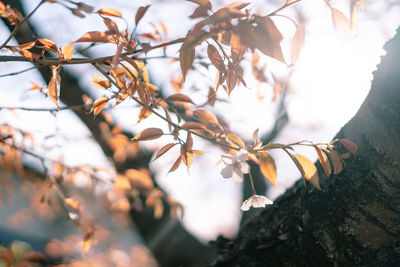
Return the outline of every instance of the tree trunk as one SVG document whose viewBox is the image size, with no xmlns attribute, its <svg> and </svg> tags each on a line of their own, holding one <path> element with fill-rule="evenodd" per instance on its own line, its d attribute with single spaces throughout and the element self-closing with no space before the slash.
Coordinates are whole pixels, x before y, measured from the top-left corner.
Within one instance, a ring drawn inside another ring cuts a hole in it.
<svg viewBox="0 0 400 267">
<path fill-rule="evenodd" d="M 220 237 L 216 242 L 219 252 L 212 266 L 379 266 L 400 266 L 400 142 L 400 70 L 398 66 L 400 59 L 400 27 L 396 36 L 384 47 L 388 52 L 375 72 L 371 91 L 355 117 L 342 128 L 336 137 L 350 139 L 358 145 L 358 155 L 346 161 L 345 170 L 337 176 L 326 178 L 318 165 L 323 191 L 308 186 L 304 188 L 302 181 L 298 182 L 282 196 L 269 208 L 262 210 L 242 227 L 236 239 L 232 241 Z"/>
</svg>

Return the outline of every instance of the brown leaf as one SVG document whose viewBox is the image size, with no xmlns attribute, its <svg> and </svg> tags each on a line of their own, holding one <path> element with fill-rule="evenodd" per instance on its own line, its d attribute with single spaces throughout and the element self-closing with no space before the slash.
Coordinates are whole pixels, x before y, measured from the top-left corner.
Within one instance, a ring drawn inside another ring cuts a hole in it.
<svg viewBox="0 0 400 267">
<path fill-rule="evenodd" d="M 186 144 L 182 144 L 184 145 L 181 145 L 181 156 L 182 160 L 187 167 L 188 171 L 193 162 L 194 158 L 193 154 L 189 148 L 188 148 Z"/>
<path fill-rule="evenodd" d="M 202 124 L 195 122 L 185 122 L 182 126 L 183 129 L 193 129 L 200 130 L 207 129 L 205 128 L 207 127 Z"/>
<path fill-rule="evenodd" d="M 182 156 L 180 155 L 174 163 L 168 172 L 169 173 L 175 171 L 179 166 L 182 160 Z"/>
<path fill-rule="evenodd" d="M 358 148 L 356 144 L 351 141 L 347 139 L 340 139 L 338 140 L 351 154 L 356 155 L 357 153 Z"/>
<path fill-rule="evenodd" d="M 199 119 L 199 120 L 205 124 L 212 124 L 217 125 L 218 123 L 218 121 L 216 117 L 212 114 L 208 112 L 201 109 L 198 109 L 193 112 L 193 115 Z"/>
<path fill-rule="evenodd" d="M 332 163 L 333 169 L 334 170 L 333 173 L 335 175 L 339 174 L 343 169 L 343 164 L 342 160 L 340 156 L 336 151 L 332 151 L 324 150 L 328 155 L 328 156 Z"/>
<path fill-rule="evenodd" d="M 311 182 L 314 186 L 320 190 L 321 190 L 321 188 L 319 184 L 319 179 L 318 172 L 316 167 L 311 160 L 304 156 L 299 154 L 295 154 L 294 156 L 297 160 L 301 167 L 301 170 L 299 167 L 299 169 L 302 174 L 304 178 Z"/>
<path fill-rule="evenodd" d="M 217 50 L 214 46 L 210 44 L 207 48 L 207 53 L 210 60 L 213 65 L 221 72 L 225 72 L 225 66 L 221 57 Z"/>
<path fill-rule="evenodd" d="M 186 147 L 187 152 L 188 151 L 191 151 L 193 146 L 193 139 L 192 135 L 188 130 L 187 134 L 187 138 L 185 143 Z"/>
<path fill-rule="evenodd" d="M 190 97 L 187 96 L 183 94 L 179 93 L 171 95 L 170 96 L 166 98 L 166 100 L 175 101 L 185 102 L 194 104 Z"/>
<path fill-rule="evenodd" d="M 163 135 L 163 131 L 161 129 L 157 128 L 147 128 L 136 135 L 135 137 L 130 140 L 133 140 L 135 142 L 140 141 L 153 140 L 158 138 L 162 136 Z"/>
<path fill-rule="evenodd" d="M 313 145 L 317 153 L 319 161 L 327 177 L 330 177 L 330 175 L 332 171 L 329 161 L 325 153 L 322 152 L 318 147 L 319 146 Z"/>
<path fill-rule="evenodd" d="M 350 38 L 352 34 L 351 26 L 347 18 L 342 12 L 337 9 L 333 8 L 331 8 L 332 16 L 332 21 L 335 28 L 338 34 L 341 38 L 346 39 Z"/>
<path fill-rule="evenodd" d="M 77 40 L 74 42 L 94 42 L 92 43 L 105 42 L 103 43 L 111 42 L 112 39 L 110 35 L 104 32 L 96 31 L 90 31 L 92 32 L 87 32 L 84 34 Z"/>
<path fill-rule="evenodd" d="M 239 63 L 243 56 L 246 51 L 247 47 L 242 43 L 239 35 L 237 34 L 232 34 L 230 39 L 231 51 L 232 62 L 235 66 L 236 65 Z"/>
<path fill-rule="evenodd" d="M 185 0 L 187 1 L 195 3 L 207 9 L 211 10 L 212 7 L 210 1 L 208 0 Z"/>
<path fill-rule="evenodd" d="M 89 113 L 94 112 L 94 116 L 97 116 L 104 108 L 110 99 L 107 97 L 101 97 L 94 102 L 92 107 Z"/>
<path fill-rule="evenodd" d="M 137 90 L 139 97 L 142 103 L 148 108 L 150 103 L 150 95 L 147 89 L 147 86 L 145 82 L 140 81 L 138 85 Z"/>
<path fill-rule="evenodd" d="M 81 207 L 79 203 L 75 200 L 71 198 L 65 198 L 64 200 L 65 204 L 66 204 L 70 207 L 76 211 L 80 211 L 81 209 Z"/>
<path fill-rule="evenodd" d="M 207 17 L 208 15 L 208 9 L 202 6 L 200 6 L 196 8 L 192 14 L 192 15 L 189 16 L 189 18 L 194 19 L 202 17 Z"/>
<path fill-rule="evenodd" d="M 187 71 L 191 67 L 195 57 L 195 48 L 191 46 L 185 46 L 185 43 L 183 43 L 181 48 L 180 50 L 179 57 L 180 65 L 182 72 L 183 78 L 185 79 Z"/>
<path fill-rule="evenodd" d="M 111 84 L 109 80 L 104 80 L 99 76 L 93 76 L 92 78 L 92 82 L 94 86 L 98 88 L 103 90 L 107 88 L 111 87 Z"/>
<path fill-rule="evenodd" d="M 62 54 L 64 55 L 64 59 L 68 61 L 69 60 L 72 58 L 73 54 L 74 48 L 72 43 L 69 44 L 62 48 Z"/>
<path fill-rule="evenodd" d="M 275 101 L 277 98 L 280 92 L 281 93 L 283 90 L 281 81 L 272 74 L 273 80 L 274 80 L 273 91 L 272 101 Z"/>
<path fill-rule="evenodd" d="M 237 83 L 237 77 L 236 72 L 229 63 L 229 67 L 227 71 L 227 84 L 229 92 L 229 95 L 235 87 Z"/>
<path fill-rule="evenodd" d="M 42 38 L 38 39 L 37 40 L 44 45 L 43 48 L 57 54 L 58 52 L 58 48 L 54 42 L 48 39 Z"/>
<path fill-rule="evenodd" d="M 305 30 L 304 25 L 300 24 L 298 25 L 296 25 L 296 32 L 291 45 L 291 59 L 293 65 L 298 60 L 299 56 L 304 44 L 305 36 Z"/>
<path fill-rule="evenodd" d="M 114 42 L 116 38 L 117 39 L 120 33 L 119 34 L 119 29 L 117 23 L 113 20 L 112 19 L 103 17 L 103 21 L 108 29 L 109 33 L 114 36 Z"/>
<path fill-rule="evenodd" d="M 59 64 L 58 66 L 53 66 L 52 64 L 51 69 L 52 73 L 52 77 L 48 85 L 48 94 L 51 100 L 56 104 L 57 108 L 59 108 L 58 101 L 60 93 L 60 87 L 61 79 L 58 73 L 58 69 L 60 68 Z"/>
<path fill-rule="evenodd" d="M 136 14 L 135 19 L 135 25 L 137 25 L 142 18 L 143 17 L 150 6 L 151 5 L 145 5 L 147 6 L 143 6 L 139 7 L 139 8 Z"/>
<path fill-rule="evenodd" d="M 122 15 L 121 12 L 120 12 L 117 10 L 113 8 L 109 8 L 109 7 L 107 8 L 103 8 L 95 12 L 96 13 L 100 14 L 101 15 L 107 16 L 120 17 L 121 19 Z"/>
<path fill-rule="evenodd" d="M 155 160 L 162 156 L 164 154 L 168 151 L 177 144 L 175 143 L 170 143 L 166 145 L 161 148 L 157 153 L 154 159 Z"/>
<path fill-rule="evenodd" d="M 231 3 L 224 7 L 227 8 L 231 8 L 240 9 L 238 10 L 242 9 L 250 4 L 249 2 L 235 2 Z"/>
<path fill-rule="evenodd" d="M 276 169 L 275 162 L 271 156 L 266 152 L 264 151 L 260 151 L 262 152 L 258 152 L 256 156 L 257 156 L 259 166 L 262 173 L 268 180 L 271 184 L 275 186 L 276 184 L 277 174 Z"/>
<path fill-rule="evenodd" d="M 239 148 L 243 148 L 245 147 L 245 143 L 242 141 L 240 137 L 235 134 L 234 134 L 231 133 L 226 136 L 228 140 L 229 140 L 234 144 L 238 146 Z"/>
<path fill-rule="evenodd" d="M 151 115 L 153 113 L 150 110 L 144 107 L 143 107 L 140 112 L 138 118 L 137 123 L 141 122 L 143 120 Z"/>
</svg>

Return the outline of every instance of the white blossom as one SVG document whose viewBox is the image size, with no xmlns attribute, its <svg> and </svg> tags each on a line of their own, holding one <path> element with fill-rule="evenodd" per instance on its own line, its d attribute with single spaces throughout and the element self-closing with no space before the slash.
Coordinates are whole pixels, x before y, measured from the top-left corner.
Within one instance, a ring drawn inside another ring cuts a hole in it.
<svg viewBox="0 0 400 267">
<path fill-rule="evenodd" d="M 264 196 L 256 195 L 252 195 L 250 198 L 243 202 L 242 207 L 241 205 L 241 210 L 246 211 L 250 209 L 250 207 L 258 208 L 262 207 L 263 209 L 266 205 L 270 205 L 273 204 L 273 201 L 268 198 Z"/>
<path fill-rule="evenodd" d="M 250 171 L 250 167 L 246 160 L 248 156 L 248 154 L 246 150 L 242 149 L 235 155 L 222 155 L 222 159 L 226 166 L 221 172 L 222 176 L 225 178 L 232 178 L 234 182 L 239 183 L 243 181 L 243 176 L 244 174 L 248 174 Z"/>
</svg>

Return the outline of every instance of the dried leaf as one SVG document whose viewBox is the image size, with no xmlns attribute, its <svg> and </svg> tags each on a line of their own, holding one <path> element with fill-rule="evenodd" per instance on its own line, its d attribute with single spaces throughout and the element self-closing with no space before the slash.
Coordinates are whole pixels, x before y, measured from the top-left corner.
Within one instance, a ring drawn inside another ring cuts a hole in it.
<svg viewBox="0 0 400 267">
<path fill-rule="evenodd" d="M 225 137 L 232 142 L 232 143 L 236 145 L 240 148 L 244 148 L 245 147 L 245 143 L 242 141 L 240 137 L 235 134 L 229 133 L 231 134 L 229 134 Z"/>
<path fill-rule="evenodd" d="M 164 154 L 168 151 L 177 144 L 175 143 L 170 143 L 166 145 L 161 148 L 157 153 L 154 159 L 155 160 L 162 156 Z"/>
<path fill-rule="evenodd" d="M 62 54 L 64 55 L 64 59 L 68 61 L 69 60 L 72 58 L 73 54 L 74 48 L 72 43 L 69 44 L 62 48 Z"/>
<path fill-rule="evenodd" d="M 94 234 L 92 230 L 91 231 L 87 231 L 84 233 L 83 242 L 82 253 L 85 254 L 89 251 L 92 245 L 93 234 Z"/>
<path fill-rule="evenodd" d="M 182 156 L 180 155 L 174 163 L 168 172 L 169 173 L 175 171 L 179 166 L 182 160 Z"/>
<path fill-rule="evenodd" d="M 235 87 L 237 83 L 237 77 L 236 72 L 229 63 L 229 67 L 227 71 L 227 84 L 229 92 L 229 95 Z"/>
<path fill-rule="evenodd" d="M 94 86 L 98 88 L 103 90 L 108 88 L 111 87 L 111 84 L 109 80 L 104 80 L 99 76 L 93 76 L 92 78 L 92 82 Z"/>
<path fill-rule="evenodd" d="M 199 120 L 205 124 L 211 124 L 218 125 L 218 121 L 216 117 L 212 114 L 208 112 L 201 109 L 198 109 L 193 112 L 193 115 L 199 119 Z"/>
<path fill-rule="evenodd" d="M 330 175 L 332 171 L 329 161 L 325 153 L 322 152 L 318 147 L 319 146 L 313 145 L 317 153 L 319 161 L 327 177 L 330 177 Z"/>
<path fill-rule="evenodd" d="M 249 2 L 235 2 L 231 3 L 224 7 L 227 8 L 231 8 L 240 9 L 238 10 L 242 9 L 250 4 Z"/>
<path fill-rule="evenodd" d="M 93 112 L 94 112 L 94 116 L 97 116 L 104 108 L 110 99 L 107 97 L 102 97 L 98 99 L 93 103 L 92 109 L 91 107 L 90 113 Z"/>
<path fill-rule="evenodd" d="M 141 81 L 142 82 L 139 82 L 137 89 L 138 94 L 140 99 L 143 104 L 147 108 L 149 107 L 150 99 L 151 101 L 150 97 L 149 92 L 148 92 L 146 83 Z"/>
<path fill-rule="evenodd" d="M 151 5 L 146 5 L 148 6 L 143 6 L 139 7 L 139 8 L 136 14 L 135 19 L 135 25 L 137 25 L 142 18 L 143 17 L 150 6 Z"/>
<path fill-rule="evenodd" d="M 187 71 L 191 67 L 195 57 L 195 48 L 191 46 L 185 46 L 185 44 L 184 42 L 180 50 L 179 57 L 180 65 L 182 72 L 183 78 L 185 79 Z"/>
<path fill-rule="evenodd" d="M 48 85 L 48 94 L 51 100 L 56 104 L 57 108 L 59 108 L 58 101 L 60 93 L 60 87 L 61 79 L 58 73 L 58 69 L 60 68 L 59 64 L 58 66 L 53 66 L 52 64 L 51 69 L 52 73 L 52 77 Z"/>
<path fill-rule="evenodd" d="M 192 150 L 192 153 L 198 155 L 202 155 L 206 153 L 206 152 L 198 150 Z"/>
<path fill-rule="evenodd" d="M 212 7 L 210 1 L 208 0 L 185 0 L 187 1 L 195 3 L 207 9 L 211 10 Z"/>
<path fill-rule="evenodd" d="M 221 57 L 217 50 L 212 44 L 208 45 L 207 52 L 209 58 L 212 64 L 221 72 L 225 72 L 225 66 Z"/>
<path fill-rule="evenodd" d="M 150 110 L 144 107 L 143 107 L 140 112 L 138 118 L 137 123 L 138 123 L 150 116 L 153 113 Z"/>
<path fill-rule="evenodd" d="M 112 37 L 108 34 L 104 32 L 96 31 L 90 31 L 92 32 L 87 32 L 81 36 L 78 40 L 75 41 L 75 43 L 80 42 L 91 42 L 95 43 L 102 42 L 106 43 L 112 41 Z"/>
<path fill-rule="evenodd" d="M 351 154 L 356 155 L 357 153 L 358 148 L 356 144 L 351 141 L 347 139 L 340 139 L 338 140 Z"/>
<path fill-rule="evenodd" d="M 162 136 L 163 135 L 163 131 L 161 129 L 157 128 L 148 128 L 142 131 L 133 138 L 130 140 L 133 140 L 135 142 L 140 141 L 153 140 L 158 138 Z"/>
<path fill-rule="evenodd" d="M 346 16 L 340 11 L 334 8 L 331 8 L 332 16 L 332 21 L 335 28 L 337 32 L 341 38 L 346 39 L 350 38 L 352 34 L 351 26 Z"/>
<path fill-rule="evenodd" d="M 239 63 L 243 56 L 246 51 L 247 47 L 242 43 L 239 35 L 237 34 L 232 34 L 230 39 L 231 51 L 232 62 L 235 66 L 236 65 Z"/>
<path fill-rule="evenodd" d="M 70 207 L 76 211 L 80 211 L 81 209 L 80 204 L 75 200 L 71 198 L 65 198 L 64 200 L 65 204 L 66 204 Z"/>
<path fill-rule="evenodd" d="M 189 16 L 189 18 L 194 19 L 202 17 L 207 17 L 208 15 L 208 9 L 202 6 L 200 6 L 196 8 L 192 14 L 192 15 Z"/>
<path fill-rule="evenodd" d="M 158 199 L 155 199 L 153 207 L 154 207 L 154 218 L 156 219 L 160 219 L 162 217 L 164 210 L 164 206 L 162 200 L 160 198 L 156 198 Z"/>
<path fill-rule="evenodd" d="M 260 151 L 262 152 L 258 152 L 256 156 L 257 156 L 259 166 L 262 173 L 268 180 L 271 184 L 275 186 L 276 184 L 277 175 L 275 162 L 271 156 L 266 152 L 264 151 Z"/>
<path fill-rule="evenodd" d="M 170 96 L 166 98 L 166 100 L 173 101 L 177 101 L 190 103 L 194 104 L 191 98 L 183 94 L 179 93 L 171 95 Z"/>
<path fill-rule="evenodd" d="M 200 130 L 207 129 L 205 128 L 207 127 L 202 124 L 195 122 L 185 122 L 182 126 L 182 128 L 187 130 L 189 129 L 193 129 Z"/>
<path fill-rule="evenodd" d="M 120 17 L 121 19 L 122 15 L 121 12 L 120 12 L 117 10 L 113 8 L 103 8 L 99 10 L 94 13 L 97 13 L 101 15 L 107 16 Z"/>
<path fill-rule="evenodd" d="M 191 151 L 193 146 L 193 138 L 191 133 L 190 132 L 189 130 L 187 133 L 187 138 L 185 143 L 186 147 L 187 152 L 188 151 Z"/>
<path fill-rule="evenodd" d="M 58 48 L 56 44 L 52 41 L 48 39 L 42 38 L 38 39 L 37 40 L 44 45 L 44 49 L 48 50 L 57 54 L 58 52 Z"/>
<path fill-rule="evenodd" d="M 192 151 L 188 148 L 186 144 L 182 144 L 184 145 L 181 145 L 181 156 L 182 160 L 187 167 L 188 171 L 193 162 L 194 158 Z"/>
<path fill-rule="evenodd" d="M 329 159 L 331 160 L 333 169 L 334 170 L 333 173 L 335 175 L 339 174 L 343 169 L 343 164 L 342 160 L 340 156 L 336 151 L 332 151 L 324 150 L 328 155 Z"/>
<path fill-rule="evenodd" d="M 297 160 L 301 167 L 299 170 L 304 178 L 311 182 L 314 186 L 320 190 L 321 190 L 321 188 L 319 184 L 319 179 L 318 172 L 316 167 L 311 160 L 304 156 L 299 154 L 295 154 L 294 156 Z"/>
<path fill-rule="evenodd" d="M 299 56 L 304 44 L 305 36 L 305 30 L 304 25 L 300 24 L 298 25 L 296 25 L 296 32 L 291 45 L 291 59 L 293 65 L 298 60 Z"/>
</svg>

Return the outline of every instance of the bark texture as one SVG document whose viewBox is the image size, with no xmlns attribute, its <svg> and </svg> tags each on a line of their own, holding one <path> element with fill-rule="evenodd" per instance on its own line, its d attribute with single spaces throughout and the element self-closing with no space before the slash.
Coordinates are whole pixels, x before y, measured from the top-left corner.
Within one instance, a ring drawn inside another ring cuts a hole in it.
<svg viewBox="0 0 400 267">
<path fill-rule="evenodd" d="M 270 207 L 261 211 L 244 225 L 235 240 L 228 240 L 220 237 L 215 243 L 218 248 L 218 256 L 212 264 L 214 266 L 390 266 L 400 266 L 400 100 L 400 28 L 396 35 L 385 47 L 387 52 L 374 75 L 371 91 L 355 117 L 342 128 L 336 137 L 350 139 L 358 145 L 358 155 L 347 160 L 345 170 L 337 176 L 326 178 L 318 165 L 323 190 L 319 191 L 310 185 L 305 188 L 300 180 Z"/>
</svg>

